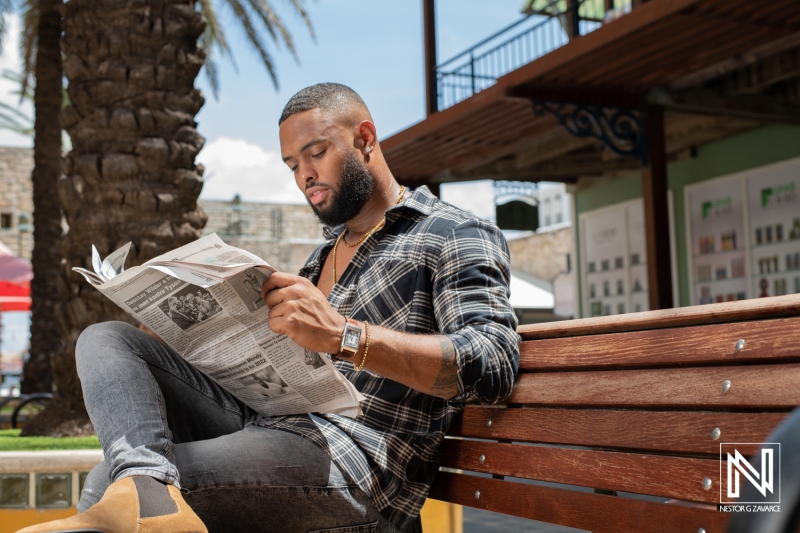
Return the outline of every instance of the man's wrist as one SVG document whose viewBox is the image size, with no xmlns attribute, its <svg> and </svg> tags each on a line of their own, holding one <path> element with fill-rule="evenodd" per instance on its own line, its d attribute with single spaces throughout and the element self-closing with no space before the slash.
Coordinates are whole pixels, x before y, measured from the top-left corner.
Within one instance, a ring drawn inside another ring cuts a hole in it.
<svg viewBox="0 0 800 533">
<path fill-rule="evenodd" d="M 337 326 L 329 332 L 329 342 L 330 350 L 327 352 L 332 356 L 338 356 L 340 352 L 343 333 L 347 323 L 346 317 L 338 314 Z"/>
</svg>

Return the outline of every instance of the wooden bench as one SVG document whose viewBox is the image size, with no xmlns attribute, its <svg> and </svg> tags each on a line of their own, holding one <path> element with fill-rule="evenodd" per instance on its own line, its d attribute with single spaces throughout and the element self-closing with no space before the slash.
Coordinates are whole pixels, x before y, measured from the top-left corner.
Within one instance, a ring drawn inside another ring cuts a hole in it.
<svg viewBox="0 0 800 533">
<path fill-rule="evenodd" d="M 431 498 L 482 509 L 601 533 L 652 532 L 723 533 L 729 515 L 716 510 L 720 499 L 720 443 L 761 443 L 800 401 L 800 295 L 770 298 L 521 327 L 520 374 L 510 400 L 503 406 L 468 406 L 454 425 L 444 445 L 442 468 L 432 488 Z M 759 444 L 736 446 L 742 454 L 753 455 Z"/>
</svg>

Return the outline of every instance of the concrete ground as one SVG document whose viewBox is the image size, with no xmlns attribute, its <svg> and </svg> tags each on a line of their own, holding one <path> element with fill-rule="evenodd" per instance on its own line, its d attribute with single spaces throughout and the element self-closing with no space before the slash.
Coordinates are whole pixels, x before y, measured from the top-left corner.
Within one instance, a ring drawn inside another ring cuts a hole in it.
<svg viewBox="0 0 800 533">
<path fill-rule="evenodd" d="M 520 518 L 467 507 L 463 507 L 463 533 L 493 533 L 497 532 L 508 533 L 580 533 L 584 531 L 572 528 L 535 521 Z"/>
</svg>

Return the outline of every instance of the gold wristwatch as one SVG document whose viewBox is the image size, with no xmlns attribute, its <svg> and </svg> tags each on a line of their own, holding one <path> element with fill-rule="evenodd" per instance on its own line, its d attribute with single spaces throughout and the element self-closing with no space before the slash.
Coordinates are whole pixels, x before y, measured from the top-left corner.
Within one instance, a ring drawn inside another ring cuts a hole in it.
<svg viewBox="0 0 800 533">
<path fill-rule="evenodd" d="M 346 324 L 343 331 L 341 344 L 339 353 L 335 355 L 338 357 L 351 358 L 359 351 L 362 328 L 350 322 L 356 322 L 353 320 L 346 317 Z"/>
</svg>

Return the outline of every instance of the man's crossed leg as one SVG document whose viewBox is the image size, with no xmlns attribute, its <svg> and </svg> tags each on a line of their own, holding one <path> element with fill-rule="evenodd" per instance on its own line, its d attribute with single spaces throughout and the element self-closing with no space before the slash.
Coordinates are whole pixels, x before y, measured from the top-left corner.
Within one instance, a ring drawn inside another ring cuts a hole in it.
<svg viewBox="0 0 800 533">
<path fill-rule="evenodd" d="M 77 341 L 77 364 L 87 408 L 104 451 L 105 460 L 89 474 L 77 509 L 83 513 L 74 518 L 27 528 L 24 533 L 90 530 L 111 532 L 136 530 L 126 520 L 153 521 L 153 531 L 187 533 L 199 530 L 192 518 L 192 508 L 212 532 L 258 531 L 375 533 L 395 530 L 358 486 L 349 481 L 323 450 L 301 436 L 255 425 L 258 414 L 179 357 L 173 350 L 135 327 L 119 322 L 108 322 L 89 327 Z M 100 502 L 105 493 L 114 498 L 112 503 Z M 168 496 L 175 500 L 175 505 L 162 505 Z M 175 488 L 181 488 L 189 508 Z M 120 506 L 139 511 L 125 513 Z"/>
</svg>

